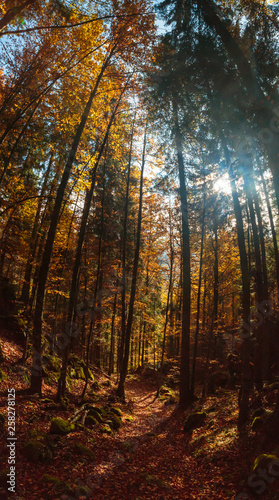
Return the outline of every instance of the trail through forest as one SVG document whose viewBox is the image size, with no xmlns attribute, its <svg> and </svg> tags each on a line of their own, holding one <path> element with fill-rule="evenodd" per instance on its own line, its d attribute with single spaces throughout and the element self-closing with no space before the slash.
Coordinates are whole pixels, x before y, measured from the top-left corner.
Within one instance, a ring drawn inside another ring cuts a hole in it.
<svg viewBox="0 0 279 500">
<path fill-rule="evenodd" d="M 56 417 L 70 419 L 81 406 L 79 397 L 82 386 L 79 380 L 73 388 L 66 407 L 54 403 L 55 387 L 44 384 L 43 400 L 25 392 L 28 385 L 25 380 L 26 371 L 17 363 L 23 351 L 15 342 L 2 335 L 2 344 L 6 359 L 2 369 L 9 379 L 2 380 L 1 399 L 1 414 L 6 415 L 7 389 L 13 386 L 16 390 L 17 478 L 17 500 L 27 498 L 32 500 L 111 499 L 143 500 L 148 499 L 232 499 L 246 487 L 253 462 L 262 444 L 256 433 L 250 430 L 240 436 L 236 428 L 238 406 L 236 390 L 221 389 L 203 401 L 198 400 L 188 409 L 182 412 L 176 404 L 169 404 L 168 397 L 155 398 L 156 386 L 153 382 L 139 375 L 131 375 L 127 382 L 127 395 L 125 404 L 116 399 L 114 386 L 106 376 L 97 375 L 99 390 L 94 393 L 90 387 L 86 402 L 105 406 L 116 405 L 122 412 L 122 426 L 116 431 L 102 434 L 100 424 L 92 429 L 79 426 L 72 432 L 62 437 L 49 434 L 51 418 Z M 26 458 L 25 445 L 31 438 L 51 445 L 52 457 L 46 461 L 40 456 L 36 462 Z M 205 425 L 188 433 L 182 432 L 185 419 L 192 411 L 205 411 L 207 415 Z M 264 499 L 278 499 L 278 480 L 269 484 Z M 1 443 L 3 467 L 6 460 L 6 431 L 2 429 Z M 91 452 L 90 456 L 76 454 L 76 443 L 86 446 Z M 5 488 L 2 481 L 1 490 L 3 496 Z M 264 404 L 272 403 L 269 398 Z"/>
</svg>

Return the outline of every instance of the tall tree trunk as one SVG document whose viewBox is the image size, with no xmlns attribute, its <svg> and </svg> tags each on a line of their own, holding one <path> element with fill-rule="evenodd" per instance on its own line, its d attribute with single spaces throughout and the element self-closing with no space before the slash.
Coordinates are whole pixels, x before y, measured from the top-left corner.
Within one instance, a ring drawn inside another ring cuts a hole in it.
<svg viewBox="0 0 279 500">
<path fill-rule="evenodd" d="M 249 400 L 252 383 L 251 378 L 250 362 L 251 360 L 251 346 L 250 337 L 251 333 L 250 328 L 246 329 L 246 327 L 250 313 L 250 276 L 248 266 L 248 262 L 245 244 L 245 238 L 242 215 L 242 212 L 236 187 L 235 179 L 228 150 L 225 145 L 224 148 L 225 156 L 229 174 L 235 215 L 236 221 L 241 270 L 242 284 L 242 341 L 241 349 L 242 371 L 241 387 L 239 394 L 239 406 L 238 427 L 241 428 L 246 422 L 248 418 Z"/>
<path fill-rule="evenodd" d="M 118 294 L 117 290 L 118 286 L 118 281 L 117 279 L 116 285 L 116 289 L 114 297 L 113 307 L 111 325 L 110 349 L 109 358 L 109 367 L 108 374 L 109 376 L 114 373 L 114 365 L 115 345 L 115 325 L 116 311 Z"/>
<path fill-rule="evenodd" d="M 192 374 L 191 381 L 191 392 L 192 398 L 194 397 L 195 385 L 195 373 L 197 353 L 198 339 L 199 334 L 200 312 L 201 290 L 202 277 L 203 257 L 204 242 L 205 224 L 206 200 L 206 183 L 204 177 L 203 188 L 203 204 L 202 217 L 201 226 L 202 224 L 201 233 L 201 245 L 200 250 L 199 273 L 198 287 L 197 304 L 196 327 L 195 334 L 195 338 L 193 356 Z"/>
<path fill-rule="evenodd" d="M 143 177 L 146 153 L 147 137 L 147 131 L 145 127 L 141 168 L 140 189 L 137 232 L 136 239 L 136 245 L 134 258 L 133 271 L 130 296 L 128 317 L 127 322 L 125 340 L 125 348 L 123 360 L 121 364 L 120 374 L 120 378 L 118 386 L 117 391 L 118 396 L 125 400 L 125 382 L 128 370 L 129 353 L 133 319 L 134 305 L 136 293 L 137 279 L 138 268 L 140 248 L 141 236 L 142 210 L 143 194 Z"/>
<path fill-rule="evenodd" d="M 179 125 L 177 105 L 173 100 L 174 125 L 175 143 L 178 162 L 182 219 L 182 326 L 181 349 L 180 380 L 180 396 L 179 403 L 181 407 L 187 406 L 191 402 L 190 379 L 190 319 L 191 297 L 190 253 L 190 240 L 188 214 L 187 189 L 186 188 L 182 143 L 182 137 Z"/>
<path fill-rule="evenodd" d="M 29 300 L 30 290 L 30 284 L 34 260 L 36 252 L 36 247 L 38 239 L 37 236 L 41 214 L 43 199 L 46 189 L 52 163 L 53 154 L 52 152 L 49 161 L 47 170 L 45 174 L 44 181 L 42 186 L 39 200 L 34 222 L 30 241 L 29 250 L 24 276 L 24 280 L 20 299 L 23 303 L 27 304 Z"/>
<path fill-rule="evenodd" d="M 42 364 L 41 360 L 42 348 L 42 321 L 44 300 L 46 285 L 55 237 L 59 218 L 60 211 L 63 201 L 64 195 L 73 164 L 83 131 L 88 118 L 93 101 L 104 73 L 110 61 L 116 47 L 112 47 L 102 66 L 101 70 L 98 76 L 94 87 L 90 94 L 89 99 L 85 107 L 78 127 L 76 132 L 68 158 L 57 193 L 47 238 L 43 254 L 38 278 L 38 282 L 36 304 L 34 315 L 33 344 L 33 356 L 31 380 L 30 392 L 41 394 L 42 382 Z"/>
<path fill-rule="evenodd" d="M 277 287 L 279 293 L 279 256 L 277 238 L 275 229 L 274 220 L 267 190 L 265 180 L 264 178 L 262 169 L 258 157 L 257 160 L 257 165 L 260 172 L 262 183 L 266 204 L 268 211 L 270 225 L 274 250 L 275 263 L 276 267 L 276 275 Z"/>
<path fill-rule="evenodd" d="M 159 397 L 160 390 L 162 383 L 162 378 L 164 358 L 165 353 L 166 335 L 168 321 L 170 297 L 172 288 L 173 263 L 174 258 L 174 254 L 172 240 L 172 236 L 171 213 L 171 208 L 170 206 L 169 213 L 170 236 L 169 240 L 170 248 L 170 269 L 169 282 L 167 298 L 166 310 L 164 327 L 163 336 L 163 340 L 161 358 L 161 362 L 159 374 L 158 379 L 158 385 L 156 397 Z"/>
<path fill-rule="evenodd" d="M 122 286 L 121 295 L 121 337 L 119 353 L 120 367 L 121 370 L 121 363 L 123 359 L 124 348 L 125 344 L 126 326 L 126 255 L 127 233 L 128 212 L 129 208 L 129 200 L 130 178 L 131 169 L 132 153 L 134 131 L 135 117 L 134 117 L 132 125 L 128 162 L 127 169 L 127 175 L 126 192 L 125 201 L 124 216 L 123 227 L 122 250 L 122 279 L 121 288 Z"/>
</svg>

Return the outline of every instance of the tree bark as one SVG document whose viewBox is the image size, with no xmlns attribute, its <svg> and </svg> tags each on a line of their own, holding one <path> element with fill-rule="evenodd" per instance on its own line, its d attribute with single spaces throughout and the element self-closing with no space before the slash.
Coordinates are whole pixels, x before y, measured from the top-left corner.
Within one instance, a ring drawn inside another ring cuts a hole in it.
<svg viewBox="0 0 279 500">
<path fill-rule="evenodd" d="M 146 153 L 147 137 L 147 131 L 145 127 L 143 147 L 142 160 L 141 167 L 140 190 L 137 231 L 136 240 L 136 245 L 134 258 L 133 271 L 130 296 L 128 317 L 127 322 L 125 340 L 125 348 L 123 360 L 121 364 L 120 378 L 117 390 L 117 395 L 123 399 L 125 399 L 125 382 L 128 370 L 129 353 L 133 319 L 134 305 L 136 293 L 138 268 L 140 248 L 141 238 L 142 209 L 143 197 L 143 177 Z"/>
<path fill-rule="evenodd" d="M 179 403 L 181 407 L 185 407 L 191 402 L 190 379 L 190 319 L 191 297 L 190 253 L 190 237 L 188 215 L 188 210 L 187 193 L 185 181 L 184 160 L 183 161 L 182 137 L 179 125 L 177 104 L 173 100 L 174 126 L 174 130 L 176 150 L 178 162 L 181 207 L 182 217 L 182 326 L 181 349 L 180 378 L 180 396 Z"/>
<path fill-rule="evenodd" d="M 236 221 L 240 262 L 242 282 L 242 331 L 241 335 L 243 341 L 241 347 L 242 373 L 241 384 L 239 395 L 239 404 L 238 427 L 240 428 L 246 423 L 248 419 L 249 399 L 252 386 L 250 365 L 251 357 L 251 346 L 250 337 L 251 333 L 248 321 L 250 314 L 250 276 L 248 266 L 248 262 L 245 244 L 245 238 L 241 208 L 235 182 L 234 174 L 230 160 L 230 155 L 225 145 L 224 148 L 225 156 L 229 174 L 235 215 Z M 248 328 L 245 327 L 248 323 Z"/>
<path fill-rule="evenodd" d="M 206 183 L 204 178 L 203 187 L 203 206 L 202 217 L 201 226 L 202 224 L 201 233 L 201 245 L 200 250 L 199 273 L 198 287 L 197 304 L 196 327 L 195 334 L 195 338 L 193 356 L 192 374 L 191 381 L 191 392 L 192 398 L 194 397 L 195 385 L 195 373 L 197 353 L 198 340 L 199 332 L 200 313 L 201 291 L 202 276 L 203 260 L 204 238 L 205 230 L 205 223 L 206 201 Z"/>
</svg>

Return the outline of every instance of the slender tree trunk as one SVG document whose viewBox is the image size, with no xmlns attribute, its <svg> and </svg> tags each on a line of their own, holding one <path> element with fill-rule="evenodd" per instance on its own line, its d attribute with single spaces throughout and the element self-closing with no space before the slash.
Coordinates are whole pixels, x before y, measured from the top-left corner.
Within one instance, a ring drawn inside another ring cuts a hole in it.
<svg viewBox="0 0 279 500">
<path fill-rule="evenodd" d="M 241 347 L 242 373 L 241 386 L 239 397 L 239 406 L 238 427 L 241 428 L 246 422 L 248 418 L 249 400 L 252 385 L 250 365 L 251 357 L 251 346 L 250 337 L 251 333 L 250 328 L 246 329 L 246 327 L 250 313 L 250 276 L 248 266 L 248 262 L 245 244 L 245 238 L 243 224 L 242 213 L 237 191 L 229 153 L 225 145 L 224 150 L 229 173 L 232 192 L 233 202 L 237 228 L 238 244 L 240 257 L 240 261 L 242 281 L 242 339 L 243 341 Z"/>
<path fill-rule="evenodd" d="M 132 125 L 128 162 L 127 171 L 127 177 L 126 190 L 125 203 L 124 216 L 123 227 L 122 250 L 122 275 L 121 308 L 121 337 L 119 354 L 120 366 L 121 370 L 121 363 L 123 359 L 124 348 L 125 344 L 126 326 L 126 255 L 127 233 L 128 212 L 129 208 L 129 200 L 130 178 L 131 169 L 132 153 L 134 131 L 135 117 L 134 117 Z"/>
<path fill-rule="evenodd" d="M 73 141 L 72 146 L 62 177 L 57 193 L 54 208 L 52 214 L 50 226 L 43 254 L 39 273 L 38 282 L 36 304 L 34 315 L 33 344 L 33 356 L 31 380 L 30 392 L 41 394 L 42 382 L 42 364 L 41 360 L 42 346 L 42 320 L 44 300 L 46 285 L 54 242 L 58 223 L 60 211 L 63 201 L 64 195 L 73 164 L 83 131 L 88 118 L 93 101 L 104 73 L 109 63 L 114 51 L 115 47 L 113 47 L 104 62 L 94 87 L 90 94 L 89 99 L 85 107 Z"/>
<path fill-rule="evenodd" d="M 190 240 L 188 216 L 188 210 L 187 193 L 185 181 L 184 160 L 183 161 L 182 138 L 178 118 L 177 104 L 173 100 L 174 126 L 175 140 L 178 163 L 179 174 L 180 192 L 182 219 L 182 283 L 183 290 L 182 309 L 182 326 L 181 349 L 180 380 L 180 396 L 179 403 L 181 407 L 187 406 L 191 402 L 190 379 L 190 319 L 191 297 L 190 253 Z"/>
<path fill-rule="evenodd" d="M 166 335 L 168 321 L 169 309 L 169 304 L 172 287 L 173 264 L 174 256 L 172 240 L 172 236 L 171 213 L 171 207 L 169 211 L 170 234 L 170 269 L 169 282 L 167 298 L 166 310 L 164 327 L 163 336 L 163 340 L 161 357 L 161 361 L 160 370 L 158 376 L 158 385 L 156 397 L 159 397 L 160 390 L 162 383 L 162 378 L 164 358 L 165 353 Z"/>
<path fill-rule="evenodd" d="M 125 400 L 125 382 L 127 374 L 128 368 L 129 353 L 133 319 L 134 305 L 136 293 L 137 279 L 138 268 L 140 248 L 141 234 L 142 213 L 143 191 L 143 177 L 145 161 L 147 140 L 147 130 L 145 129 L 143 148 L 141 169 L 140 190 L 138 220 L 137 233 L 136 244 L 133 268 L 133 273 L 132 278 L 130 299 L 129 304 L 129 309 L 126 329 L 125 342 L 125 350 L 121 368 L 120 373 L 120 378 L 118 386 L 117 391 L 118 396 Z"/>
<path fill-rule="evenodd" d="M 113 308 L 111 324 L 111 331 L 110 344 L 109 365 L 109 370 L 108 372 L 109 376 L 114 373 L 114 364 L 115 344 L 115 328 L 116 308 L 117 304 L 118 292 L 117 294 L 118 280 L 116 283 L 116 291 L 114 297 Z"/>
<path fill-rule="evenodd" d="M 270 203 L 263 172 L 259 161 L 257 157 L 257 162 L 260 173 L 266 203 L 268 211 L 269 218 L 273 244 L 276 269 L 276 275 L 277 287 L 279 293 L 279 256 L 277 238 L 275 229 L 274 220 Z"/>
<path fill-rule="evenodd" d="M 201 289 L 202 278 L 203 256 L 204 243 L 205 223 L 206 199 L 206 183 L 204 179 L 203 186 L 203 205 L 202 218 L 201 225 L 202 223 L 201 236 L 200 258 L 199 267 L 199 278 L 198 285 L 197 306 L 196 325 L 194 346 L 193 357 L 192 374 L 191 381 L 191 392 L 192 398 L 194 397 L 195 385 L 195 373 L 197 353 L 198 339 L 199 333 L 200 311 Z"/>
<path fill-rule="evenodd" d="M 39 227 L 43 199 L 46 189 L 52 163 L 53 153 L 52 153 L 49 161 L 47 170 L 45 174 L 44 180 L 41 191 L 33 227 L 30 241 L 29 252 L 24 275 L 24 280 L 20 299 L 23 303 L 27 304 L 29 300 L 30 290 L 30 284 L 34 260 L 36 252 L 36 245 L 38 240 L 37 235 Z"/>
</svg>

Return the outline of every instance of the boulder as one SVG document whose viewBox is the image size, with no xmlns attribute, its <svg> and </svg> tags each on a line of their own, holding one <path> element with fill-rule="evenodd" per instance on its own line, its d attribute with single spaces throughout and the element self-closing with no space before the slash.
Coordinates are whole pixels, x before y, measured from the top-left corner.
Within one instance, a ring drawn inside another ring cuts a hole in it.
<svg viewBox="0 0 279 500">
<path fill-rule="evenodd" d="M 57 417 L 58 418 L 53 418 L 51 421 L 50 434 L 55 434 L 63 436 L 69 433 L 74 431 L 75 427 L 75 425 L 64 419 Z"/>
<path fill-rule="evenodd" d="M 51 460 L 52 456 L 52 454 L 49 448 L 44 444 L 40 441 L 33 439 L 35 440 L 31 440 L 25 444 L 24 449 L 24 454 L 26 458 L 30 461 L 35 463 L 40 462 L 47 462 Z"/>
<path fill-rule="evenodd" d="M 205 422 L 205 420 L 207 416 L 206 412 L 195 412 L 197 413 L 193 413 L 189 414 L 184 424 L 184 432 L 189 432 L 195 429 L 203 426 Z"/>
</svg>

